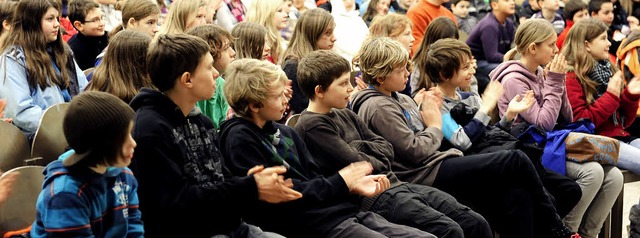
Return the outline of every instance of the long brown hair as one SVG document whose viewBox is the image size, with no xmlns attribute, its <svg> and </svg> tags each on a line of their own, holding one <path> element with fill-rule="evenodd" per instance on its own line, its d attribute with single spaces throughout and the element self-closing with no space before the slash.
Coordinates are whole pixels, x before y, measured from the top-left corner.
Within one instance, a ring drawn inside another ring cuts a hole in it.
<svg viewBox="0 0 640 238">
<path fill-rule="evenodd" d="M 332 15 L 328 11 L 318 8 L 305 11 L 300 17 L 297 22 L 294 29 L 289 46 L 285 51 L 283 60 L 294 59 L 298 60 L 312 52 L 318 49 L 317 42 L 328 30 L 334 31 L 331 29 L 335 28 L 335 23 Z"/>
<path fill-rule="evenodd" d="M 47 44 L 47 39 L 42 30 L 42 18 L 51 7 L 60 11 L 60 7 L 57 1 L 51 0 L 22 0 L 17 4 L 12 25 L 12 29 L 9 33 L 4 35 L 0 41 L 0 49 L 2 53 L 9 48 L 15 46 L 21 47 L 25 55 L 26 60 L 27 80 L 30 87 L 35 89 L 38 85 L 43 91 L 46 87 L 57 85 L 62 88 L 67 88 L 69 84 L 69 73 L 66 66 L 67 66 L 69 54 L 62 39 L 61 27 L 58 32 L 56 40 Z M 52 63 L 46 48 L 50 48 L 54 62 Z M 60 69 L 61 76 L 55 70 L 53 63 Z"/>
<path fill-rule="evenodd" d="M 123 30 L 118 33 L 111 39 L 102 63 L 96 67 L 92 80 L 87 87 L 87 91 L 103 91 L 114 95 L 126 102 L 129 103 L 142 87 L 154 88 L 154 87 L 147 73 L 146 56 L 147 50 L 152 39 L 150 36 L 144 33 L 132 30 Z"/>
<path fill-rule="evenodd" d="M 261 60 L 263 52 L 266 39 L 267 31 L 266 27 L 256 23 L 244 21 L 237 24 L 232 28 L 231 34 L 234 40 L 232 45 L 236 53 L 236 59 L 250 58 L 257 59 Z"/>
<path fill-rule="evenodd" d="M 419 88 L 426 88 L 428 89 L 434 86 L 428 78 L 426 73 L 424 73 L 426 68 L 428 56 L 428 52 L 430 45 L 438 40 L 446 38 L 450 38 L 459 39 L 459 34 L 458 29 L 454 22 L 450 19 L 446 17 L 437 17 L 428 26 L 423 39 L 420 46 L 414 55 L 413 59 L 416 66 L 415 66 L 420 72 L 417 84 Z"/>
</svg>

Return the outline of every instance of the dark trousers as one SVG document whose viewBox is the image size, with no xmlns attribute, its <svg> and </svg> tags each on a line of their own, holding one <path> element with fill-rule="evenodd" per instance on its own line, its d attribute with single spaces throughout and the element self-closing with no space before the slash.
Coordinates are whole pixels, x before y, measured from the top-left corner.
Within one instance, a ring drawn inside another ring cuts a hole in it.
<svg viewBox="0 0 640 238">
<path fill-rule="evenodd" d="M 559 216 L 563 218 L 571 211 L 580 200 L 582 196 L 582 191 L 579 185 L 575 181 L 568 177 L 555 172 L 546 168 L 545 169 L 545 174 L 541 176 L 542 183 L 547 191 L 551 196 L 550 196 Z"/>
<path fill-rule="evenodd" d="M 369 210 L 381 215 L 389 221 L 417 228 L 421 230 L 426 231 L 440 238 L 457 238 L 461 237 L 474 238 L 489 238 L 493 237 L 491 229 L 487 221 L 479 214 L 475 212 L 468 207 L 457 202 L 454 197 L 436 188 L 423 185 L 411 184 L 405 184 L 389 189 L 380 195 Z"/>
<path fill-rule="evenodd" d="M 508 150 L 491 153 L 444 159 L 433 185 L 438 188 L 452 195 L 460 202 L 467 205 L 485 217 L 489 222 L 500 234 L 502 238 L 520 237 L 549 237 L 552 230 L 561 229 L 563 225 L 550 197 L 543 187 L 542 183 L 534 167 L 528 157 L 521 150 Z"/>
<path fill-rule="evenodd" d="M 402 225 L 391 223 L 381 216 L 373 212 L 359 212 L 355 217 L 347 219 L 336 226 L 327 235 L 328 238 L 338 238 L 351 237 L 358 238 L 362 237 L 373 238 L 384 238 L 388 237 L 411 238 L 417 237 L 432 238 L 436 238 L 434 235 L 418 229 Z"/>
</svg>

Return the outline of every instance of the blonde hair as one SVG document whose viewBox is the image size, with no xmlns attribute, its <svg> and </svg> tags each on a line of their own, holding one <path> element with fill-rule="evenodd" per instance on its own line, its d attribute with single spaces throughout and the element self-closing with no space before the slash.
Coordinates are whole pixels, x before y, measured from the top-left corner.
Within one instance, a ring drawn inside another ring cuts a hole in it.
<svg viewBox="0 0 640 238">
<path fill-rule="evenodd" d="M 296 24 L 293 33 L 290 43 L 284 54 L 284 60 L 293 59 L 300 60 L 301 58 L 318 49 L 317 42 L 324 34 L 327 30 L 335 28 L 335 23 L 332 15 L 324 9 L 317 8 L 315 9 L 308 10 L 301 15 Z"/>
<path fill-rule="evenodd" d="M 250 104 L 254 104 L 257 107 L 262 107 L 264 102 L 273 88 L 279 84 L 283 84 L 288 80 L 286 75 L 280 67 L 269 62 L 256 59 L 241 59 L 233 61 L 227 68 L 226 73 L 224 90 L 225 92 L 225 97 L 229 105 L 239 117 L 248 118 L 252 118 Z"/>
<path fill-rule="evenodd" d="M 556 32 L 553 27 L 551 23 L 544 19 L 529 19 L 519 26 L 516 32 L 514 40 L 516 47 L 508 51 L 504 56 L 504 61 L 514 60 L 518 54 L 523 55 L 528 54 L 528 48 L 533 44 L 539 44 L 545 41 L 550 37 L 556 34 Z"/>
<path fill-rule="evenodd" d="M 387 37 L 374 37 L 364 41 L 358 53 L 354 56 L 353 63 L 355 66 L 359 67 L 362 72 L 362 79 L 369 84 L 374 85 L 379 85 L 378 78 L 383 78 L 391 73 L 395 68 L 409 63 L 409 52 L 397 41 Z"/>
<path fill-rule="evenodd" d="M 256 23 L 243 21 L 234 26 L 231 32 L 233 40 L 232 46 L 236 52 L 236 59 L 250 58 L 257 59 L 261 60 L 264 48 L 265 42 L 265 37 L 267 33 L 267 29 L 263 26 Z"/>
<path fill-rule="evenodd" d="M 602 21 L 592 18 L 588 18 L 575 23 L 567 35 L 562 52 L 564 54 L 568 64 L 575 73 L 581 85 L 587 100 L 587 104 L 593 103 L 595 99 L 594 99 L 593 95 L 596 91 L 598 84 L 597 82 L 590 79 L 588 75 L 593 69 L 597 62 L 586 49 L 585 42 L 590 42 L 595 39 L 603 33 L 607 32 L 608 28 Z M 616 72 L 615 67 L 612 67 L 612 72 Z"/>
<path fill-rule="evenodd" d="M 283 55 L 284 49 L 282 45 L 283 40 L 275 26 L 274 17 L 278 8 L 279 7 L 284 4 L 284 0 L 253 0 L 250 4 L 247 12 L 247 16 L 246 21 L 256 23 L 261 25 L 267 28 L 267 36 L 269 45 L 271 49 L 270 53 L 273 58 L 275 65 L 280 61 L 280 57 Z"/>
<path fill-rule="evenodd" d="M 390 13 L 383 16 L 379 16 L 374 19 L 369 28 L 369 37 L 389 37 L 393 38 L 398 36 L 402 34 L 405 30 L 407 26 L 411 28 L 412 27 L 412 23 L 409 18 L 404 15 L 396 13 Z"/>
<path fill-rule="evenodd" d="M 206 7 L 206 4 L 204 0 L 176 0 L 171 6 L 168 14 L 163 24 L 160 29 L 156 35 L 156 37 L 160 35 L 169 34 L 183 33 L 186 31 L 187 23 L 190 17 L 195 17 L 200 7 Z"/>
</svg>

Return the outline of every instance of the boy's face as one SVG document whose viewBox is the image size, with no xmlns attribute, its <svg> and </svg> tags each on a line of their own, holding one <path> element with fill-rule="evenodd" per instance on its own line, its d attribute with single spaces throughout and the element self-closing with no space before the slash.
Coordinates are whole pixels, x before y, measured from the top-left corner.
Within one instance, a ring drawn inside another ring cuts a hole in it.
<svg viewBox="0 0 640 238">
<path fill-rule="evenodd" d="M 543 1 L 539 1 L 539 3 L 542 9 L 551 10 L 555 11 L 559 9 L 559 4 L 558 0 L 541 0 Z"/>
<path fill-rule="evenodd" d="M 213 96 L 216 89 L 216 84 L 215 79 L 219 76 L 219 72 L 213 67 L 214 59 L 208 51 L 204 56 L 201 57 L 198 66 L 190 76 L 190 81 L 192 86 L 193 94 L 191 94 L 199 100 L 209 99 Z"/>
<path fill-rule="evenodd" d="M 453 86 L 461 88 L 467 88 L 471 85 L 472 77 L 475 73 L 475 68 L 471 66 L 472 61 L 470 55 L 469 57 L 465 57 L 462 61 L 458 69 L 454 74 L 452 78 L 443 82 L 445 84 L 450 84 Z"/>
<path fill-rule="evenodd" d="M 214 67 L 219 73 L 223 73 L 228 65 L 234 60 L 235 60 L 235 56 L 236 54 L 234 50 L 230 45 L 230 42 L 227 40 L 224 45 L 221 52 L 220 51 L 220 55 L 219 59 L 216 59 L 214 63 Z"/>
<path fill-rule="evenodd" d="M 263 106 L 260 108 L 252 108 L 252 113 L 254 121 L 276 121 L 282 118 L 286 108 L 287 99 L 284 93 L 285 89 L 283 82 L 279 81 L 272 85 L 265 99 L 262 103 Z"/>
<path fill-rule="evenodd" d="M 325 106 L 329 108 L 334 108 L 341 109 L 346 108 L 350 98 L 349 98 L 353 89 L 353 88 L 350 82 L 350 72 L 345 72 L 343 75 L 333 81 L 326 89 L 322 89 L 322 93 L 316 93 L 316 100 Z"/>
<path fill-rule="evenodd" d="M 589 18 L 588 11 L 586 8 L 575 13 L 572 20 L 575 24 L 576 23 L 581 20 Z"/>
<path fill-rule="evenodd" d="M 500 12 L 506 15 L 510 16 L 515 14 L 515 4 L 514 0 L 499 0 L 496 2 L 492 2 L 491 5 L 494 11 Z"/>
<path fill-rule="evenodd" d="M 41 25 L 42 31 L 45 36 L 47 40 L 47 43 L 52 42 L 57 40 L 60 26 L 60 24 L 57 19 L 58 15 L 58 10 L 52 7 L 50 7 L 47 11 L 42 17 L 41 21 Z"/>
<path fill-rule="evenodd" d="M 133 157 L 134 153 L 134 148 L 138 145 L 135 141 L 132 136 L 133 122 L 130 122 L 129 126 L 127 130 L 126 138 L 123 145 L 122 145 L 120 153 L 118 155 L 117 162 L 118 163 L 112 166 L 114 167 L 119 167 L 121 168 L 129 166 Z"/>
<path fill-rule="evenodd" d="M 327 29 L 317 41 L 316 43 L 319 50 L 329 50 L 333 49 L 334 43 L 336 40 L 336 38 L 334 34 L 334 27 L 329 27 L 331 28 Z"/>
<path fill-rule="evenodd" d="M 102 36 L 105 34 L 103 16 L 103 12 L 98 8 L 94 8 L 86 14 L 84 23 L 75 24 L 78 31 L 86 36 L 90 36 L 94 37 L 98 36 Z"/>
<path fill-rule="evenodd" d="M 470 2 L 466 1 L 461 1 L 454 5 L 452 5 L 452 8 L 453 14 L 457 16 L 462 18 L 466 18 L 468 15 L 468 9 L 470 5 Z"/>
<path fill-rule="evenodd" d="M 612 23 L 614 16 L 613 9 L 614 11 L 613 5 L 614 4 L 610 2 L 606 2 L 601 5 L 601 9 L 597 13 L 593 12 L 591 14 L 592 17 L 600 20 L 606 24 L 609 27 Z"/>
<path fill-rule="evenodd" d="M 394 68 L 392 72 L 384 78 L 384 81 L 379 82 L 380 84 L 379 89 L 388 95 L 392 92 L 396 92 L 404 90 L 405 87 L 408 80 L 409 74 L 406 63 L 402 65 Z"/>
</svg>

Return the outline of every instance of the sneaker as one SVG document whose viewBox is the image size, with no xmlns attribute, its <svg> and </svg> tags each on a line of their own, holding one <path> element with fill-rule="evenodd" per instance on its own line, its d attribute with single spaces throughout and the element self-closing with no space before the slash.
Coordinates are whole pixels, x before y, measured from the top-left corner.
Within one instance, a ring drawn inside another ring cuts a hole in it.
<svg viewBox="0 0 640 238">
<path fill-rule="evenodd" d="M 581 238 L 581 236 L 577 233 L 576 233 L 570 236 L 572 237 L 569 238 Z"/>
</svg>

